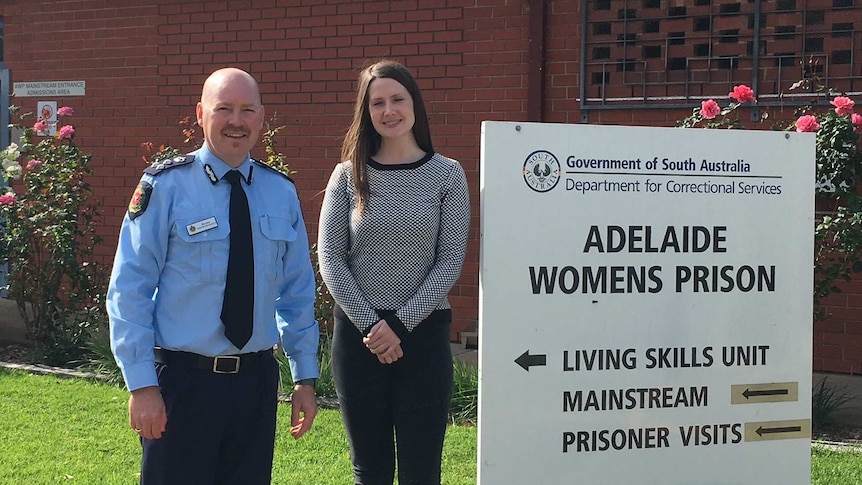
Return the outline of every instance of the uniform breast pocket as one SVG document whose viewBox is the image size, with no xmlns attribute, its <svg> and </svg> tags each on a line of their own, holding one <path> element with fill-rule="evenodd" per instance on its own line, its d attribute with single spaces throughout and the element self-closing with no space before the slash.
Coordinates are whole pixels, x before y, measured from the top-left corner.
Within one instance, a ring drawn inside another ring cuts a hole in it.
<svg viewBox="0 0 862 485">
<path fill-rule="evenodd" d="M 271 280 L 276 280 L 284 278 L 284 258 L 290 244 L 295 241 L 297 237 L 297 233 L 294 229 L 290 220 L 283 217 L 265 215 L 260 217 L 260 225 L 264 243 L 264 260 L 265 264 L 264 271 Z"/>
<path fill-rule="evenodd" d="M 176 218 L 176 228 L 177 244 L 169 245 L 169 251 L 176 253 L 173 258 L 168 258 L 176 263 L 177 269 L 184 277 L 201 281 L 224 281 L 226 276 L 226 268 L 229 249 L 229 241 L 228 237 L 230 230 L 229 223 L 226 216 L 199 216 Z"/>
</svg>

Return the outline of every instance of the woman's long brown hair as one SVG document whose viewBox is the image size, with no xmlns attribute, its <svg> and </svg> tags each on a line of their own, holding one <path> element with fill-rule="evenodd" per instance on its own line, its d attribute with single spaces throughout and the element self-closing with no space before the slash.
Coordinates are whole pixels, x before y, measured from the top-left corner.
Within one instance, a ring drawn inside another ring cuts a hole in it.
<svg viewBox="0 0 862 485">
<path fill-rule="evenodd" d="M 344 139 L 341 156 L 343 161 L 351 161 L 353 178 L 358 214 L 362 214 L 368 202 L 369 186 L 367 175 L 367 161 L 380 149 L 381 138 L 372 125 L 369 109 L 369 89 L 372 81 L 379 78 L 390 78 L 403 85 L 412 97 L 415 121 L 412 130 L 413 135 L 419 147 L 428 154 L 434 152 L 426 109 L 416 80 L 405 66 L 397 62 L 389 60 L 382 60 L 363 69 L 359 76 L 357 94 L 353 118 Z"/>
</svg>

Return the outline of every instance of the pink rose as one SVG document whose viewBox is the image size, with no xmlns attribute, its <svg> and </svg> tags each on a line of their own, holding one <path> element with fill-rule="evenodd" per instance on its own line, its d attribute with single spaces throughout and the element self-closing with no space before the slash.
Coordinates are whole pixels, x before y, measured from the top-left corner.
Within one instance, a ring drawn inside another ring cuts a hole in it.
<svg viewBox="0 0 862 485">
<path fill-rule="evenodd" d="M 14 193 L 9 192 L 2 195 L 0 195 L 0 205 L 3 205 L 10 206 L 14 205 L 16 199 Z"/>
<path fill-rule="evenodd" d="M 704 118 L 709 119 L 714 119 L 721 111 L 718 103 L 711 99 L 702 101 L 702 105 L 700 113 Z"/>
<path fill-rule="evenodd" d="M 46 132 L 48 128 L 48 124 L 43 120 L 39 120 L 33 125 L 33 129 L 38 133 L 41 133 Z"/>
<path fill-rule="evenodd" d="M 821 127 L 815 116 L 811 115 L 805 115 L 798 118 L 795 123 L 797 132 L 816 132 Z"/>
<path fill-rule="evenodd" d="M 853 113 L 851 116 L 851 121 L 854 127 L 854 130 L 862 132 L 862 115 L 861 115 L 857 113 Z"/>
<path fill-rule="evenodd" d="M 68 116 L 73 114 L 74 112 L 73 108 L 68 106 L 62 106 L 64 107 L 60 107 L 57 111 L 57 115 L 60 116 Z"/>
<path fill-rule="evenodd" d="M 75 130 L 71 125 L 66 125 L 59 129 L 56 135 L 56 138 L 61 139 L 70 139 L 74 136 Z"/>
<path fill-rule="evenodd" d="M 841 96 L 837 96 L 830 102 L 835 108 L 836 114 L 841 115 L 851 114 L 853 112 L 853 108 L 855 104 L 853 100 L 848 97 Z"/>
<path fill-rule="evenodd" d="M 745 85 L 738 85 L 733 88 L 733 91 L 727 95 L 740 103 L 751 102 L 756 103 L 753 90 L 749 87 Z"/>
<path fill-rule="evenodd" d="M 41 160 L 33 159 L 29 161 L 28 162 L 26 166 L 27 170 L 34 170 L 40 166 L 41 166 L 43 162 Z"/>
</svg>

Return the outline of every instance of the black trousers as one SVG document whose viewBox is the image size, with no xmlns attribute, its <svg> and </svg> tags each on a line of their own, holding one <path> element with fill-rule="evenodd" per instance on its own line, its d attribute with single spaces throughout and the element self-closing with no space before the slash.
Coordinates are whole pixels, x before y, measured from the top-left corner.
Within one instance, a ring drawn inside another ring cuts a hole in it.
<svg viewBox="0 0 862 485">
<path fill-rule="evenodd" d="M 278 367 L 275 357 L 269 356 L 253 369 L 235 374 L 219 374 L 183 365 L 156 363 L 159 382 L 167 413 L 166 431 L 159 440 L 141 439 L 143 451 L 141 485 L 156 485 L 269 484 L 271 479 L 277 403 Z"/>
<path fill-rule="evenodd" d="M 381 364 L 362 342 L 362 335 L 340 308 L 336 307 L 332 358 L 333 374 L 350 447 L 356 485 L 392 485 L 397 461 L 399 485 L 440 485 L 442 453 L 452 389 L 453 366 L 449 338 L 451 315 L 449 310 L 435 311 L 402 341 L 404 356 L 393 364 Z"/>
</svg>

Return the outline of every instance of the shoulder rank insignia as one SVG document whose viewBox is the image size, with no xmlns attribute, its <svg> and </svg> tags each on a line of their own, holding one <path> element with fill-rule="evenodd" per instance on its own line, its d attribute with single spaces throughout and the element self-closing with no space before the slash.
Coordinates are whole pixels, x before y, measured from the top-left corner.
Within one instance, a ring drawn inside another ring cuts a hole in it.
<svg viewBox="0 0 862 485">
<path fill-rule="evenodd" d="M 256 165 L 254 166 L 259 166 L 267 170 L 277 174 L 283 177 L 292 183 L 294 182 L 290 176 L 282 171 L 272 166 L 256 159 L 252 162 Z"/>
<path fill-rule="evenodd" d="M 170 159 L 163 160 L 159 162 L 154 163 L 144 170 L 145 173 L 155 176 L 168 169 L 192 163 L 196 156 L 189 154 L 191 155 L 180 156 Z"/>
<path fill-rule="evenodd" d="M 144 213 L 148 205 L 153 188 L 151 184 L 145 181 L 140 181 L 130 200 L 128 208 L 128 213 L 131 220 L 132 220 Z"/>
</svg>

